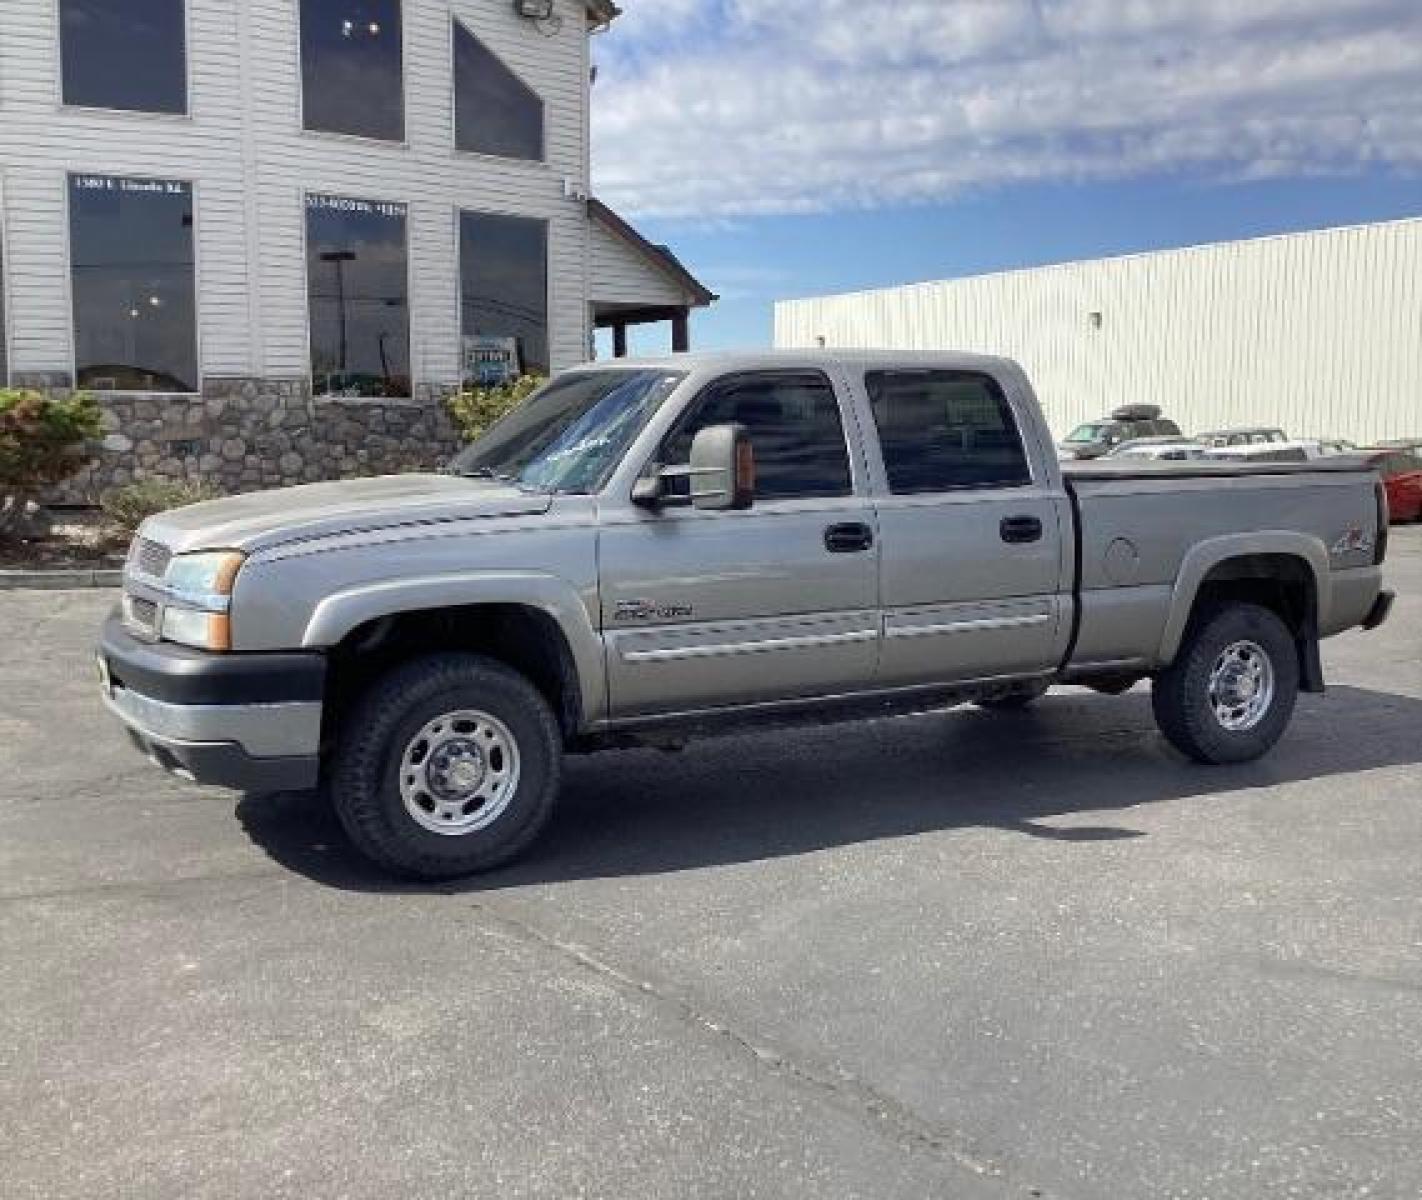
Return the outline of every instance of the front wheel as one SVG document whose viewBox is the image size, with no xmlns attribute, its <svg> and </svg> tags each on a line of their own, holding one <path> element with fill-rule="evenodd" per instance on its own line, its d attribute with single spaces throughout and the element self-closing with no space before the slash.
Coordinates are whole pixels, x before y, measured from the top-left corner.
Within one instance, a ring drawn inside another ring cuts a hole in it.
<svg viewBox="0 0 1422 1200">
<path fill-rule="evenodd" d="M 561 736 L 547 702 L 525 678 L 498 662 L 471 654 L 450 654 L 413 661 L 379 680 L 350 714 L 339 740 L 332 777 L 332 799 L 338 816 L 356 848 L 382 868 L 401 875 L 430 880 L 464 876 L 494 868 L 515 858 L 536 838 L 550 818 L 561 780 Z"/>
<path fill-rule="evenodd" d="M 1214 610 L 1193 622 L 1173 664 L 1155 678 L 1152 699 L 1156 723 L 1172 745 L 1195 760 L 1212 765 L 1255 760 L 1273 747 L 1287 728 L 1295 706 L 1299 684 L 1298 651 L 1289 630 L 1275 613 L 1258 605 L 1240 604 Z"/>
</svg>

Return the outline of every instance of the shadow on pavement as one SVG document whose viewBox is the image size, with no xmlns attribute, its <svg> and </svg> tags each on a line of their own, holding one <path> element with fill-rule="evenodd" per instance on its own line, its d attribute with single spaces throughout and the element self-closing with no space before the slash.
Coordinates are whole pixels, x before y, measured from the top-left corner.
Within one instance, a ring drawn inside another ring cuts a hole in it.
<svg viewBox="0 0 1422 1200">
<path fill-rule="evenodd" d="M 1076 691 L 1054 694 L 1024 714 L 988 714 L 973 709 L 825 728 L 784 730 L 695 743 L 686 752 L 626 751 L 569 759 L 560 807 L 544 836 L 519 863 L 485 876 L 437 885 L 400 884 L 378 873 L 350 847 L 329 805 L 312 796 L 247 796 L 236 811 L 248 836 L 276 862 L 329 887 L 368 891 L 474 892 L 569 880 L 663 873 L 805 853 L 826 848 L 970 826 L 992 828 L 1065 842 L 1092 842 L 1145 836 L 1139 830 L 1113 825 L 1050 824 L 1051 819 L 1236 792 L 1422 761 L 1422 700 L 1340 685 L 1323 697 L 1303 697 L 1290 733 L 1272 755 L 1250 765 L 1210 768 L 1190 763 L 1166 746 L 1153 727 L 1145 691 L 1114 699 Z"/>
</svg>

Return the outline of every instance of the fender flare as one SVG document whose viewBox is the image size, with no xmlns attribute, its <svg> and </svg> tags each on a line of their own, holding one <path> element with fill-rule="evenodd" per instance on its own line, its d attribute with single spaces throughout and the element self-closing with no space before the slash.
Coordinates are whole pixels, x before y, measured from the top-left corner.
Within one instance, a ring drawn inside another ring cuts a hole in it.
<svg viewBox="0 0 1422 1200">
<path fill-rule="evenodd" d="M 573 585 L 560 577 L 537 573 L 479 571 L 390 580 L 355 586 L 323 598 L 314 610 L 303 634 L 302 646 L 321 650 L 335 645 L 357 628 L 379 618 L 432 609 L 492 604 L 517 605 L 538 610 L 553 620 L 567 641 L 578 679 L 584 721 L 601 720 L 606 710 L 605 663 L 602 640 L 589 615 L 589 608 Z"/>
<path fill-rule="evenodd" d="M 1233 559 L 1261 555 L 1283 556 L 1299 560 L 1309 569 L 1313 580 L 1319 624 L 1324 624 L 1331 604 L 1331 579 L 1328 552 L 1321 540 L 1313 536 L 1293 531 L 1258 531 L 1207 539 L 1192 547 L 1185 556 L 1175 582 L 1158 656 L 1160 664 L 1172 663 L 1179 649 L 1203 581 L 1218 566 Z"/>
</svg>

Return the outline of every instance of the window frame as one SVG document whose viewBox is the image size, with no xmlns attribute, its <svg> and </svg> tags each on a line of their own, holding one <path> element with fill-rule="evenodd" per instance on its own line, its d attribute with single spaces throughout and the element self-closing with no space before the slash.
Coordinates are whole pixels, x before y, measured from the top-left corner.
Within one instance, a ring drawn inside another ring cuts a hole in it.
<svg viewBox="0 0 1422 1200">
<path fill-rule="evenodd" d="M 415 375 L 416 351 L 416 333 L 412 233 L 414 204 L 407 200 L 367 195 L 355 196 L 348 193 L 301 187 L 298 192 L 300 211 L 301 243 L 301 258 L 304 281 L 303 290 L 305 313 L 305 375 L 308 385 L 308 395 L 313 400 L 328 400 L 351 404 L 413 405 L 419 403 L 416 397 L 418 382 Z M 398 204 L 405 208 L 406 285 L 410 382 L 410 395 L 406 397 L 360 397 L 340 396 L 316 392 L 312 346 L 312 310 L 309 267 L 310 238 L 308 200 L 312 194 L 377 203 Z"/>
<path fill-rule="evenodd" d="M 201 261 L 200 212 L 200 185 L 197 179 L 71 169 L 63 171 L 63 211 L 65 238 L 65 297 L 67 306 L 70 349 L 69 362 L 71 383 L 77 389 L 79 385 L 77 324 L 74 303 L 73 235 L 71 193 L 71 181 L 78 176 L 109 176 L 116 179 L 166 179 L 187 184 L 190 190 L 192 217 L 193 279 L 194 293 L 193 310 L 196 390 L 188 392 L 158 392 L 130 389 L 89 389 L 98 395 L 145 396 L 151 395 L 185 398 L 202 397 L 205 393 L 202 307 L 203 287 Z"/>
<path fill-rule="evenodd" d="M 406 151 L 410 150 L 410 73 L 407 68 L 407 38 L 406 5 L 417 0 L 399 0 L 401 40 L 400 66 L 401 82 L 401 138 L 387 139 L 364 134 L 308 128 L 305 124 L 305 76 L 303 56 L 303 12 L 304 0 L 291 0 L 295 9 L 295 37 L 292 51 L 295 65 L 296 95 L 296 125 L 299 136 L 323 139 L 334 139 L 368 145 L 396 148 Z"/>
<path fill-rule="evenodd" d="M 147 109 L 133 109 L 68 103 L 64 94 L 64 69 L 62 0 L 51 0 L 55 103 L 59 110 L 94 116 L 144 119 L 168 122 L 193 122 L 193 0 L 181 0 L 184 14 L 183 25 L 184 91 L 182 112 L 166 112 Z"/>
<path fill-rule="evenodd" d="M 802 506 L 818 507 L 827 502 L 833 504 L 860 497 L 861 488 L 850 424 L 855 419 L 848 397 L 826 371 L 813 367 L 790 367 L 736 370 L 714 377 L 699 387 L 657 440 L 651 452 L 632 479 L 631 487 L 658 467 L 683 465 L 666 461 L 664 451 L 691 421 L 698 408 L 718 389 L 740 381 L 773 378 L 815 380 L 828 388 L 837 408 L 847 470 L 848 488 L 842 492 L 795 496 L 761 497 L 758 492 L 751 508 L 741 512 L 752 512 L 770 506 Z M 722 512 L 699 513 L 691 507 L 679 507 L 667 511 L 712 517 L 728 515 Z M 757 481 L 761 473 L 757 465 Z"/>
<path fill-rule="evenodd" d="M 449 90 L 450 112 L 449 143 L 456 158 L 535 168 L 549 169 L 549 104 L 541 92 L 535 88 L 464 21 L 452 8 L 449 13 Z M 457 50 L 457 26 L 461 26 L 523 86 L 537 98 L 542 108 L 542 120 L 540 124 L 540 149 L 538 158 L 512 157 L 462 148 L 459 144 Z"/>
<path fill-rule="evenodd" d="M 927 498 L 989 492 L 1015 492 L 1040 486 L 1041 482 L 1038 463 L 1026 436 L 1017 404 L 999 379 L 989 372 L 978 369 L 951 367 L 907 367 L 877 366 L 863 370 L 862 385 L 886 497 L 910 501 Z M 1026 479 L 1015 483 L 968 483 L 922 490 L 899 491 L 894 488 L 870 381 L 874 376 L 924 376 L 943 375 L 965 377 L 985 381 L 991 394 L 1009 418 L 1026 467 Z"/>
<path fill-rule="evenodd" d="M 549 362 L 549 379 L 555 372 L 553 347 L 554 321 L 553 288 L 554 276 L 552 251 L 553 219 L 548 217 L 531 216 L 527 213 L 500 209 L 467 207 L 456 202 L 454 206 L 453 236 L 455 273 L 455 319 L 457 343 L 454 377 L 464 386 L 464 362 L 463 339 L 465 335 L 464 322 L 463 261 L 463 215 L 513 218 L 541 223 L 545 231 L 544 310 Z M 508 160 L 494 159 L 500 162 Z"/>
</svg>

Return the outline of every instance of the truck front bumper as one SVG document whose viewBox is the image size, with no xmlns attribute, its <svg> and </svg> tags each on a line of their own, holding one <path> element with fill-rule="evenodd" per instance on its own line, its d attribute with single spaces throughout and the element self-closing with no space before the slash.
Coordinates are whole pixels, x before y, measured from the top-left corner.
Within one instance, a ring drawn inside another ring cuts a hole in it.
<svg viewBox="0 0 1422 1200">
<path fill-rule="evenodd" d="M 166 643 L 149 643 L 132 636 L 116 612 L 104 624 L 98 649 L 98 667 L 105 705 L 122 721 L 135 745 L 158 766 L 197 782 L 252 792 L 303 790 L 314 787 L 318 780 L 322 706 L 326 661 L 317 653 L 249 654 L 212 654 Z"/>
</svg>

